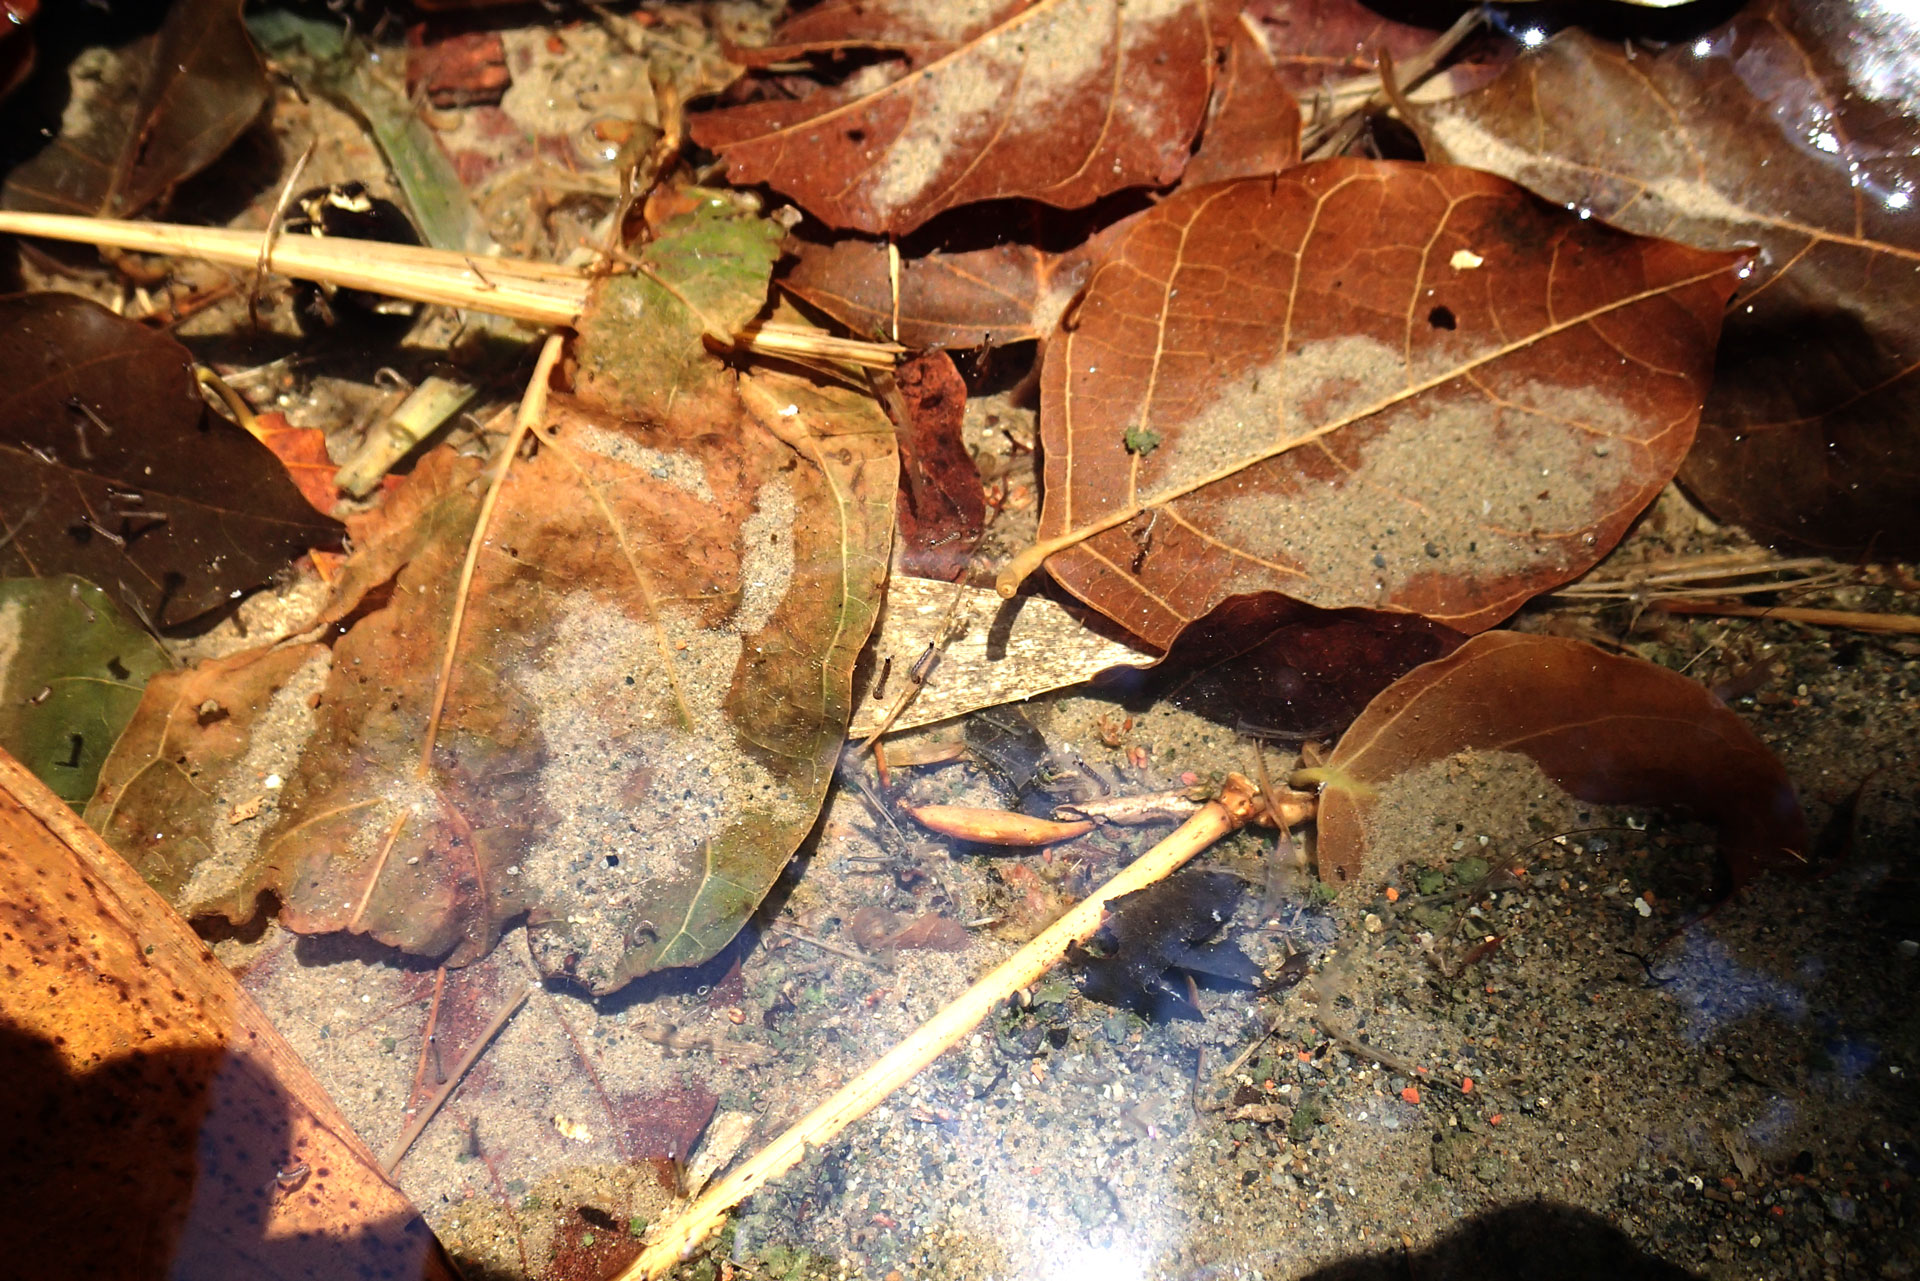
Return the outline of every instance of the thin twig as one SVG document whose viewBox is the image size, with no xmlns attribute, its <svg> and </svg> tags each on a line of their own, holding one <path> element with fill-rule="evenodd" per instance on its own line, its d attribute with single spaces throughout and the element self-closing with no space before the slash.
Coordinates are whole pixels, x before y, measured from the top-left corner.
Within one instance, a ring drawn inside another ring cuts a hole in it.
<svg viewBox="0 0 1920 1281">
<path fill-rule="evenodd" d="M 418 1098 L 425 1075 L 430 1053 L 436 1046 L 437 1023 L 447 972 L 444 965 L 437 969 L 430 1007 L 425 1025 L 420 1055 L 415 1074 L 407 1096 L 407 1102 L 409 1106 Z"/>
<path fill-rule="evenodd" d="M 485 541 L 492 512 L 509 470 L 532 426 L 544 416 L 551 373 L 563 347 L 563 336 L 558 332 L 548 335 L 522 399 L 516 421 L 479 511 L 455 592 L 453 611 L 417 772 L 423 777 L 430 773 L 434 748 L 449 689 L 469 593 L 479 553 Z"/>
<path fill-rule="evenodd" d="M 309 142 L 290 171 L 269 214 L 261 238 L 248 293 L 248 313 L 250 325 L 259 327 L 257 308 L 260 291 L 269 268 L 273 248 L 281 230 L 281 221 L 298 181 L 319 144 L 316 138 Z"/>
<path fill-rule="evenodd" d="M 1101 926 L 1107 901 L 1157 882 L 1245 822 L 1254 809 L 1252 785 L 1238 775 L 1230 775 L 1223 794 L 961 994 L 898 1045 L 702 1195 L 665 1229 L 615 1281 L 659 1278 L 688 1256 L 721 1225 L 732 1208 L 798 1163 L 810 1148 L 818 1148 L 862 1117 L 974 1029 L 1000 1003 L 1044 974 L 1065 952 L 1069 944 L 1086 940 Z"/>
<path fill-rule="evenodd" d="M 1707 600 L 1659 598 L 1649 602 L 1648 609 L 1672 614 L 1725 616 L 1775 620 L 1880 633 L 1905 634 L 1920 634 L 1920 615 L 1883 613 L 1789 606 L 1754 606 Z"/>
<path fill-rule="evenodd" d="M 827 941 L 809 934 L 779 926 L 769 926 L 767 932 L 812 946 L 822 951 L 890 972 L 892 967 L 880 959 Z"/>
<path fill-rule="evenodd" d="M 479 1035 L 445 1082 L 395 1141 L 381 1158 L 381 1169 L 391 1175 L 425 1127 L 454 1092 L 483 1051 L 530 995 L 535 984 L 528 982 L 516 993 Z"/>
</svg>

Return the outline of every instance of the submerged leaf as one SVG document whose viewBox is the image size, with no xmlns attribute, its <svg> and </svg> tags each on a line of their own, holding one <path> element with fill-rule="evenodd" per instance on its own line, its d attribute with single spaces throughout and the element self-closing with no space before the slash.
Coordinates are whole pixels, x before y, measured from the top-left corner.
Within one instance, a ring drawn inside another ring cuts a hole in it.
<svg viewBox="0 0 1920 1281">
<path fill-rule="evenodd" d="M 1630 230 L 1717 249 L 1758 244 L 1760 252 L 1730 312 L 1698 441 L 1680 477 L 1710 510 L 1759 536 L 1836 552 L 1920 556 L 1920 505 L 1912 501 L 1920 468 L 1920 208 L 1920 111 L 1898 99 L 1877 69 L 1910 56 L 1911 33 L 1851 6 L 1768 0 L 1701 38 L 1652 53 L 1574 31 L 1563 32 L 1482 91 L 1419 109 L 1415 119 L 1432 154 L 1506 175 L 1557 202 Z"/>
<path fill-rule="evenodd" d="M 1244 888 L 1241 879 L 1227 872 L 1180 870 L 1159 883 L 1112 900 L 1098 940 L 1106 951 L 1098 956 L 1076 947 L 1068 953 L 1078 966 L 1081 992 L 1090 999 L 1135 1010 L 1154 1021 L 1197 1015 L 1183 980 L 1172 979 L 1171 972 L 1255 987 L 1262 980 L 1261 970 L 1230 941 L 1205 945 L 1228 925 Z"/>
<path fill-rule="evenodd" d="M 1448 657 L 1418 667 L 1384 691 L 1351 726 L 1330 758 L 1318 818 L 1320 876 L 1335 884 L 1374 881 L 1391 871 L 1405 851 L 1371 848 L 1367 820 L 1379 792 L 1412 768 L 1470 749 L 1523 753 L 1569 794 L 1589 802 L 1677 808 L 1718 826 L 1720 848 L 1738 885 L 1769 867 L 1804 867 L 1810 841 L 1804 816 L 1782 764 L 1743 721 L 1694 680 L 1641 659 L 1609 655 L 1585 642 L 1512 632 L 1492 632 L 1473 638 Z"/>
<path fill-rule="evenodd" d="M 0 367 L 14 372 L 0 390 L 0 494 L 9 537 L 0 553 L 0 572 L 12 575 L 77 574 L 130 595 L 159 625 L 177 623 L 228 602 L 310 548 L 338 547 L 342 527 L 310 507 L 267 446 L 207 409 L 194 380 L 191 356 L 178 342 L 77 296 L 48 293 L 0 298 Z"/>
<path fill-rule="evenodd" d="M 217 159 L 260 113 L 268 98 L 267 71 L 242 22 L 238 0 L 180 0 L 172 5 L 158 34 L 124 49 L 111 73 L 114 83 L 104 87 L 76 131 L 65 130 L 40 152 L 8 173 L 0 200 L 6 207 L 26 211 L 127 216 L 148 206 Z"/>
<path fill-rule="evenodd" d="M 91 797 L 101 765 L 139 703 L 145 681 L 170 666 L 166 652 L 95 585 L 65 575 L 53 578 L 0 580 L 0 744 L 69 805 L 81 806 Z"/>
<path fill-rule="evenodd" d="M 1175 193 L 1134 224 L 1101 261 L 1077 309 L 1049 341 L 1043 372 L 1045 499 L 1037 546 L 1002 577 L 1002 591 L 1042 557 L 1059 583 L 1149 643 L 1165 648 L 1184 625 L 1233 595 L 1275 590 L 1324 608 L 1359 606 L 1422 614 L 1462 632 L 1487 628 L 1536 593 L 1595 564 L 1672 475 L 1690 442 L 1725 299 L 1733 285 L 1733 257 L 1625 235 L 1543 206 L 1522 190 L 1493 176 L 1443 166 L 1342 160 Z"/>
<path fill-rule="evenodd" d="M 1093 258 L 1106 233 L 1097 239 L 1058 254 L 1020 242 L 955 252 L 936 251 L 902 259 L 899 269 L 897 307 L 886 244 L 852 238 L 824 245 L 804 241 L 796 246 L 797 260 L 782 279 L 783 287 L 861 334 L 884 340 L 894 337 L 911 348 L 993 347 L 1042 337 L 1053 329 L 1091 273 Z"/>
<path fill-rule="evenodd" d="M 957 581 L 962 576 L 986 522 L 986 504 L 979 472 L 961 437 L 967 398 L 966 384 L 949 356 L 937 351 L 922 354 L 903 363 L 893 375 L 905 421 L 898 424 L 901 482 L 896 509 L 902 570 L 919 577 Z"/>
<path fill-rule="evenodd" d="M 0 1147 L 0 1228 L 10 1272 L 23 1277 L 248 1277 L 268 1281 L 447 1281 L 455 1275 L 423 1222 L 289 1044 L 182 919 L 15 762 L 0 753 L 0 963 L 14 979 L 0 988 L 0 1131 L 17 1137 Z"/>
<path fill-rule="evenodd" d="M 737 184 L 767 183 L 833 227 L 903 235 L 943 210 L 973 202 L 1019 196 L 1073 209 L 1128 186 L 1163 186 L 1179 178 L 1207 101 L 1212 60 L 1205 0 L 1008 0 L 957 7 L 942 0 L 889 0 L 877 5 L 836 4 L 804 17 L 801 35 L 777 34 L 775 45 L 882 47 L 906 50 L 906 60 L 875 64 L 836 88 L 823 88 L 801 99 L 756 102 L 697 115 L 690 124 L 694 141 L 723 155 Z"/>
<path fill-rule="evenodd" d="M 539 965 L 604 993 L 653 968 L 704 961 L 735 935 L 813 823 L 851 717 L 851 669 L 875 616 L 887 561 L 896 468 L 891 426 L 867 394 L 763 369 L 736 376 L 701 345 L 704 333 L 746 307 L 746 260 L 757 257 L 764 292 L 770 238 L 741 228 L 732 201 L 707 202 L 682 230 L 700 249 L 662 239 L 649 248 L 646 305 L 619 339 L 584 333 L 579 397 L 554 397 L 531 454 L 510 465 L 471 581 L 437 736 L 424 754 L 463 562 L 482 496 L 480 464 L 437 449 L 356 533 L 328 618 L 345 630 L 330 648 L 280 649 L 210 676 L 211 694 L 187 679 L 155 688 L 96 805 L 103 827 L 150 875 L 217 911 L 239 912 L 255 886 L 277 889 L 294 929 L 359 931 L 413 952 L 470 962 L 489 951 L 507 920 L 526 911 Z M 180 711 L 210 697 L 232 716 L 198 733 L 224 772 L 192 781 L 204 789 L 245 787 L 270 748 L 247 714 L 307 717 L 291 736 L 300 756 L 264 815 L 162 822 L 148 793 L 192 807 L 180 773 L 198 767 Z M 178 845 L 144 840 L 142 828 L 235 845 L 234 827 L 257 821 L 264 834 L 231 851 L 239 872 L 186 867 Z"/>
<path fill-rule="evenodd" d="M 1182 177 L 1187 186 L 1276 173 L 1295 165 L 1300 161 L 1301 117 L 1300 106 L 1286 86 L 1284 74 L 1266 40 L 1249 18 L 1233 18 L 1225 35 L 1227 48 L 1199 146 Z"/>
</svg>

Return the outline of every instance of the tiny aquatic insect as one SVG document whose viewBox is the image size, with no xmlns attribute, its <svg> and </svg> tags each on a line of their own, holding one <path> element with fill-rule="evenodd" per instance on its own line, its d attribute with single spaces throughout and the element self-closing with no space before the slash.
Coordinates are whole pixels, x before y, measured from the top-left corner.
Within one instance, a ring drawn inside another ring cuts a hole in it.
<svg viewBox="0 0 1920 1281">
<path fill-rule="evenodd" d="M 276 1168 L 273 1179 L 268 1183 L 268 1191 L 277 1188 L 286 1192 L 296 1191 L 304 1184 L 311 1172 L 310 1164 L 303 1159 L 296 1158 L 290 1165 Z"/>
<path fill-rule="evenodd" d="M 405 213 L 394 203 L 371 195 L 362 183 L 351 182 L 306 190 L 292 202 L 296 213 L 283 225 L 286 234 L 345 237 L 396 244 L 418 245 L 421 239 Z M 304 333 L 318 333 L 342 325 L 353 329 L 362 337 L 393 343 L 405 336 L 420 312 L 420 304 L 318 282 L 298 282 L 294 296 L 295 317 Z"/>
</svg>

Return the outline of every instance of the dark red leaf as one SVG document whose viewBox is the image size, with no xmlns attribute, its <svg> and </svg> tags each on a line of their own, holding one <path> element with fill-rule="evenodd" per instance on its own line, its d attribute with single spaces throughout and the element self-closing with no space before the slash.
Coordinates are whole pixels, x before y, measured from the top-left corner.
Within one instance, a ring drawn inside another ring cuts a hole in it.
<svg viewBox="0 0 1920 1281">
<path fill-rule="evenodd" d="M 836 6 L 830 12 L 843 24 L 815 23 L 807 29 L 810 43 L 847 38 L 870 44 L 890 30 L 937 33 L 945 50 L 916 64 L 899 60 L 874 64 L 839 86 L 796 99 L 755 102 L 695 116 L 690 128 L 695 141 L 724 155 L 735 183 L 767 183 L 834 227 L 903 235 L 946 208 L 1004 197 L 1022 197 L 1072 209 L 1129 186 L 1165 186 L 1179 178 L 1208 99 L 1212 55 L 1205 0 L 1031 0 L 973 10 L 934 0 L 897 0 L 877 8 L 881 23 L 855 19 L 870 6 Z"/>
<path fill-rule="evenodd" d="M 966 384 L 948 355 L 936 351 L 921 355 L 898 367 L 895 377 L 907 421 L 897 425 L 901 473 L 896 509 L 903 570 L 915 576 L 956 581 L 964 574 L 969 557 L 985 523 L 985 501 L 979 473 L 963 442 L 961 432 L 967 396 Z"/>
</svg>

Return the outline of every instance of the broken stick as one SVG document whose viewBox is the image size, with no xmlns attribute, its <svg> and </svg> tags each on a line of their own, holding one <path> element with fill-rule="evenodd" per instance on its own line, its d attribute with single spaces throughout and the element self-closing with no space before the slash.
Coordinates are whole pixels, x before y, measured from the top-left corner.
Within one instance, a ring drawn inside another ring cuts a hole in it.
<svg viewBox="0 0 1920 1281">
<path fill-rule="evenodd" d="M 615 1281 L 653 1281 L 678 1264 L 719 1228 L 732 1208 L 799 1162 L 809 1147 L 826 1143 L 879 1104 L 977 1026 L 998 1003 L 1035 981 L 1063 955 L 1069 943 L 1084 942 L 1101 926 L 1106 901 L 1156 883 L 1253 816 L 1258 806 L 1252 785 L 1238 774 L 1231 774 L 1219 799 L 1206 804 L 1177 830 L 1098 889 L 940 1011 L 907 1038 L 692 1203 Z"/>
</svg>

